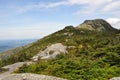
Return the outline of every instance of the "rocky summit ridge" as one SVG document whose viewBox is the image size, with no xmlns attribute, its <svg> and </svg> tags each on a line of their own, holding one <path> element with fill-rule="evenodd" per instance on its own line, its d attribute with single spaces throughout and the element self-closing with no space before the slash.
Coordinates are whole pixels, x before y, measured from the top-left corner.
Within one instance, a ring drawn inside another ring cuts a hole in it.
<svg viewBox="0 0 120 80">
<path fill-rule="evenodd" d="M 85 29 L 97 31 L 104 32 L 104 31 L 109 32 L 118 32 L 118 30 L 112 27 L 108 22 L 103 19 L 96 19 L 92 20 L 86 20 L 81 24 L 76 27 L 80 29 L 82 29 L 80 28 Z"/>
</svg>

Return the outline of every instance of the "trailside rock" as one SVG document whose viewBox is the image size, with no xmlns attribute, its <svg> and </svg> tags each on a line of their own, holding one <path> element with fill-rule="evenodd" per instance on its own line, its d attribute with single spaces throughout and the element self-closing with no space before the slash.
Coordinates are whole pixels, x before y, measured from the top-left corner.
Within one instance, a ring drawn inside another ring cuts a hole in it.
<svg viewBox="0 0 120 80">
<path fill-rule="evenodd" d="M 61 43 L 55 43 L 57 44 L 52 44 L 52 45 L 47 47 L 44 51 L 40 51 L 40 53 L 39 53 L 32 58 L 33 61 L 37 61 L 39 58 L 42 59 L 50 59 L 54 58 L 59 54 L 64 53 L 62 54 L 68 53 L 66 49 L 67 49 L 67 46 L 65 46 Z"/>
<path fill-rule="evenodd" d="M 64 79 L 51 76 L 43 75 L 34 74 L 30 73 L 24 73 L 20 74 L 10 74 L 0 80 L 66 80 L 68 79 Z"/>
<path fill-rule="evenodd" d="M 120 77 L 113 77 L 115 78 L 111 78 L 110 80 L 120 80 Z"/>
<path fill-rule="evenodd" d="M 28 64 L 33 64 L 33 62 L 19 62 L 17 63 L 16 63 L 2 67 L 3 69 L 7 69 L 7 71 L 0 73 L 0 80 L 1 80 L 5 77 L 9 75 L 14 71 L 20 67 L 24 64 L 30 65 Z M 10 79 L 13 80 L 15 79 Z"/>
</svg>

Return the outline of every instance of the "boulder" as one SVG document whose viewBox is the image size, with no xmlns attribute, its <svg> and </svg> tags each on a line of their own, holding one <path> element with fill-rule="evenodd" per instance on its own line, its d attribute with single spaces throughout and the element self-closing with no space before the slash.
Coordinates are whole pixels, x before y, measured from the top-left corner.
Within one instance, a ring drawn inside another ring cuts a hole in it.
<svg viewBox="0 0 120 80">
<path fill-rule="evenodd" d="M 0 79 L 1 80 L 66 80 L 68 79 L 64 79 L 51 76 L 43 75 L 34 74 L 30 73 L 23 73 L 19 74 L 10 74 L 5 77 Z"/>
<path fill-rule="evenodd" d="M 45 50 L 41 51 L 39 52 L 41 53 L 39 53 L 32 58 L 33 61 L 38 61 L 38 59 L 50 59 L 54 58 L 59 54 L 64 53 L 62 54 L 68 53 L 67 50 L 67 46 L 65 46 L 61 43 L 55 43 L 57 44 L 52 44 L 52 45 L 47 47 Z"/>
</svg>

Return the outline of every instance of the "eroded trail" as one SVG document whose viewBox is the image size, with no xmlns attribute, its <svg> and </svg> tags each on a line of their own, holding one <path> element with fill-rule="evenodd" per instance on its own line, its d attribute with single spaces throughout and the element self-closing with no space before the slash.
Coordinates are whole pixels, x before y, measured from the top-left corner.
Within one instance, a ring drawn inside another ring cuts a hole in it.
<svg viewBox="0 0 120 80">
<path fill-rule="evenodd" d="M 29 64 L 33 62 L 19 62 L 17 63 L 16 63 L 2 67 L 9 70 L 8 71 L 1 73 L 0 74 L 0 80 L 10 74 L 14 71 L 20 67 L 24 64 Z"/>
<path fill-rule="evenodd" d="M 17 62 L 19 63 L 15 63 L 11 65 L 4 66 L 3 68 L 8 69 L 9 69 L 9 70 L 3 73 L 0 73 L 0 80 L 66 80 L 68 79 L 64 79 L 56 77 L 44 75 L 35 74 L 29 73 L 13 74 L 11 74 L 11 73 L 20 67 L 24 64 L 31 64 L 35 62 Z"/>
</svg>

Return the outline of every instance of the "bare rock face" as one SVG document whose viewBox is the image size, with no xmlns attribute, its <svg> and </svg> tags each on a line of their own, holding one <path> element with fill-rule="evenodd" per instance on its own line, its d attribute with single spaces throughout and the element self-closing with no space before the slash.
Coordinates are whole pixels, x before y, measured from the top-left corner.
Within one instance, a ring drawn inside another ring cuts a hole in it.
<svg viewBox="0 0 120 80">
<path fill-rule="evenodd" d="M 30 73 L 24 73 L 20 74 L 10 74 L 5 77 L 1 79 L 0 80 L 66 80 L 68 79 L 64 79 L 51 76 L 43 75 L 34 74 Z"/>
<path fill-rule="evenodd" d="M 67 47 L 68 46 L 65 46 L 61 43 L 57 43 L 55 44 L 54 44 L 50 46 L 47 47 L 44 51 L 40 51 L 40 53 L 39 53 L 32 58 L 33 61 L 37 61 L 39 58 L 42 59 L 50 59 L 54 58 L 59 54 L 63 53 L 63 54 L 67 53 L 67 49 L 66 51 Z"/>
<path fill-rule="evenodd" d="M 120 77 L 113 77 L 115 78 L 111 78 L 110 80 L 120 80 Z"/>
</svg>

